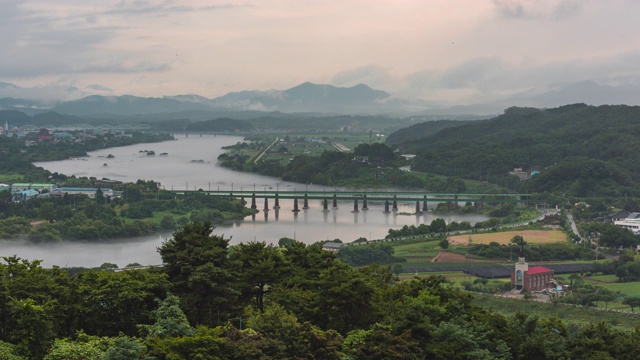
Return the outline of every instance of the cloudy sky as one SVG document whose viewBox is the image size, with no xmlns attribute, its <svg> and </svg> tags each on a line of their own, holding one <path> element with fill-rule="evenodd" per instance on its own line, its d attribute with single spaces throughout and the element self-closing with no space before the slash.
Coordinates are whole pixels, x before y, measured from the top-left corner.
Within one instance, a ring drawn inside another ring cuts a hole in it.
<svg viewBox="0 0 640 360">
<path fill-rule="evenodd" d="M 196 94 L 212 98 L 232 91 L 286 89 L 307 81 L 346 87 L 362 83 L 400 97 L 459 103 L 477 102 L 518 92 L 557 86 L 590 79 L 603 84 L 640 85 L 640 1 L 634 0 L 379 0 L 308 0 L 161 0 L 119 1 L 55 0 L 0 0 L 0 80 L 23 87 L 74 86 L 88 92 L 103 94 L 149 96 Z"/>
</svg>

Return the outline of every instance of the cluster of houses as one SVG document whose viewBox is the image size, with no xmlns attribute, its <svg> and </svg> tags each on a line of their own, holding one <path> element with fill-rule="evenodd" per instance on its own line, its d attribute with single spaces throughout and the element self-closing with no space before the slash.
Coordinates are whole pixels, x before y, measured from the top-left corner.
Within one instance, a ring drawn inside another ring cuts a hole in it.
<svg viewBox="0 0 640 360">
<path fill-rule="evenodd" d="M 21 128 L 15 127 L 11 127 L 6 121 L 4 126 L 0 127 L 0 136 L 15 136 L 24 141 L 24 145 L 28 147 L 46 143 L 72 142 L 77 143 L 95 139 L 102 134 L 109 133 L 116 137 L 130 137 L 130 134 L 120 130 L 98 129 L 89 130 L 85 129 L 79 129 L 68 128 L 69 131 L 64 131 L 60 129 L 53 131 L 47 128 L 38 128 L 31 126 Z"/>
<path fill-rule="evenodd" d="M 96 197 L 98 190 L 102 192 L 104 196 L 113 198 L 121 196 L 121 192 L 108 188 L 95 188 L 73 187 L 58 187 L 54 184 L 40 183 L 15 183 L 10 185 L 6 184 L 0 184 L 0 191 L 11 191 L 13 202 L 23 202 L 38 197 L 63 196 L 66 194 L 72 195 L 77 194 L 85 195 L 92 199 Z"/>
<path fill-rule="evenodd" d="M 533 176 L 538 174 L 541 172 L 537 169 L 533 169 L 530 171 L 526 171 L 522 169 L 524 168 L 514 168 L 513 171 L 509 172 L 510 176 L 511 175 L 517 176 L 520 180 L 525 180 L 529 179 Z"/>
<path fill-rule="evenodd" d="M 594 221 L 609 223 L 622 227 L 626 228 L 630 230 L 635 234 L 640 234 L 640 212 L 631 212 L 623 210 L 614 214 L 609 215 L 601 217 L 595 218 Z"/>
</svg>

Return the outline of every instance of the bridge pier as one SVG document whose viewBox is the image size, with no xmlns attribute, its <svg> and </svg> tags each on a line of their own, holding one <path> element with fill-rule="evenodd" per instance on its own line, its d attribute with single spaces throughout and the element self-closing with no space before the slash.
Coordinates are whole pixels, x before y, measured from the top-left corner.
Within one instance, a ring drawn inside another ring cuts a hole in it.
<svg viewBox="0 0 640 360">
<path fill-rule="evenodd" d="M 427 197 L 428 196 L 424 195 L 423 200 L 423 205 L 422 210 L 423 212 L 427 212 L 428 211 L 427 202 Z"/>
<path fill-rule="evenodd" d="M 384 213 L 387 214 L 390 212 L 389 209 L 389 200 L 385 200 L 385 202 Z"/>
<path fill-rule="evenodd" d="M 257 209 L 256 201 L 255 197 L 255 193 L 252 193 L 252 200 L 251 209 Z"/>
<path fill-rule="evenodd" d="M 392 211 L 394 212 L 398 212 L 397 197 L 395 194 L 394 197 Z"/>
<path fill-rule="evenodd" d="M 337 202 L 337 196 L 335 193 L 333 196 L 333 208 L 334 210 L 338 209 Z"/>
<path fill-rule="evenodd" d="M 276 209 L 280 209 L 278 194 L 277 192 L 275 195 L 275 203 L 273 208 Z"/>
<path fill-rule="evenodd" d="M 298 199 L 296 198 L 294 198 L 294 209 L 292 211 L 297 213 L 298 212 L 300 211 L 298 207 Z"/>
<path fill-rule="evenodd" d="M 358 200 L 356 199 L 354 199 L 354 207 L 353 211 L 354 213 L 359 212 L 358 204 Z"/>
<path fill-rule="evenodd" d="M 265 213 L 269 211 L 268 200 L 267 196 L 266 198 L 265 196 L 264 203 L 264 208 L 263 210 Z"/>
<path fill-rule="evenodd" d="M 304 197 L 303 205 L 303 209 L 309 209 L 308 200 L 307 194 L 305 194 Z"/>
<path fill-rule="evenodd" d="M 363 204 L 362 208 L 363 212 L 364 210 L 368 210 L 367 199 L 366 194 L 364 194 Z"/>
<path fill-rule="evenodd" d="M 421 213 L 420 206 L 420 205 L 419 201 L 416 201 L 415 209 L 415 213 L 417 214 Z"/>
<path fill-rule="evenodd" d="M 323 210 L 321 211 L 326 212 L 330 211 L 328 209 L 328 200 L 325 198 L 323 201 Z"/>
</svg>

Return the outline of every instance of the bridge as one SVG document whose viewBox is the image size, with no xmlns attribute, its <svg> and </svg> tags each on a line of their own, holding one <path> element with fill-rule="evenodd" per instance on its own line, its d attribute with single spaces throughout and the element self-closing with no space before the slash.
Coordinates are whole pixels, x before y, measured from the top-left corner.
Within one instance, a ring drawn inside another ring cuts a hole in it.
<svg viewBox="0 0 640 360">
<path fill-rule="evenodd" d="M 514 203 L 528 205 L 530 201 L 530 195 L 509 193 L 497 194 L 468 194 L 446 193 L 432 193 L 413 191 L 396 191 L 392 192 L 384 191 L 304 191 L 252 190 L 232 190 L 187 190 L 183 191 L 177 190 L 172 192 L 178 194 L 205 193 L 211 196 L 234 198 L 239 198 L 244 202 L 246 198 L 252 209 L 258 210 L 257 199 L 263 199 L 262 211 L 269 211 L 269 200 L 273 200 L 273 209 L 280 209 L 280 200 L 286 199 L 293 200 L 293 212 L 300 211 L 299 201 L 302 201 L 302 209 L 309 209 L 308 200 L 321 200 L 323 205 L 323 211 L 329 211 L 329 201 L 331 201 L 331 209 L 338 209 L 338 201 L 353 201 L 353 211 L 368 210 L 368 204 L 372 202 L 385 203 L 385 212 L 398 212 L 398 202 L 415 203 L 416 213 L 426 212 L 428 202 L 447 203 L 450 211 L 461 203 L 471 202 L 478 209 L 487 203 L 492 204 Z"/>
<path fill-rule="evenodd" d="M 131 125 L 125 124 L 115 125 L 104 124 L 96 126 L 85 124 L 50 125 L 46 124 L 44 125 L 26 125 L 19 127 L 11 126 L 9 130 L 13 131 L 15 130 L 25 132 L 30 131 L 34 132 L 44 128 L 50 131 L 72 131 L 85 130 L 114 131 L 118 131 L 137 130 L 135 131 L 151 130 L 150 126 L 146 124 Z"/>
</svg>

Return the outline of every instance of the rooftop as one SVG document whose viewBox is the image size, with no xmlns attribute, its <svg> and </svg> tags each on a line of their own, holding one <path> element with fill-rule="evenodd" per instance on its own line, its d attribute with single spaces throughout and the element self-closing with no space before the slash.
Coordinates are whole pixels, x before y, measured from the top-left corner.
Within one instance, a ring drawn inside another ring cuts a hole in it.
<svg viewBox="0 0 640 360">
<path fill-rule="evenodd" d="M 343 245 L 342 243 L 332 242 L 327 242 L 322 245 L 323 248 L 329 248 L 338 249 L 342 247 Z"/>
<path fill-rule="evenodd" d="M 548 272 L 552 272 L 554 271 L 550 269 L 542 266 L 536 266 L 528 269 L 527 273 L 530 275 L 535 274 Z"/>
</svg>

